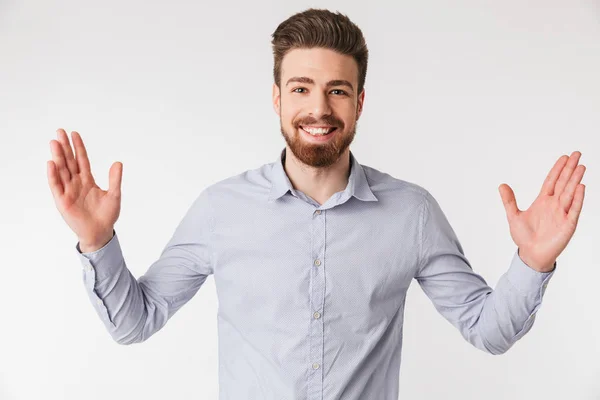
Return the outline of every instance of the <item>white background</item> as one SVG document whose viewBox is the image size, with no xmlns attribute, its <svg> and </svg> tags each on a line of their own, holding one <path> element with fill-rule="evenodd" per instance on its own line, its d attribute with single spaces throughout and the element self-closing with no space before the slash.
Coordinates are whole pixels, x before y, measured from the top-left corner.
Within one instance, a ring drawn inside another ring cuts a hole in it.
<svg viewBox="0 0 600 400">
<path fill-rule="evenodd" d="M 56 209 L 47 183 L 46 162 L 51 159 L 49 143 L 58 127 L 79 131 L 86 143 L 97 183 L 107 189 L 109 165 L 118 160 L 124 163 L 122 211 L 116 226 L 129 269 L 138 277 L 155 261 L 183 215 L 202 189 L 216 181 L 275 160 L 285 145 L 271 104 L 272 62 L 270 35 L 282 20 L 311 6 L 341 10 L 363 29 L 370 52 L 364 111 L 352 149 L 360 163 L 423 186 L 440 202 L 474 267 L 493 286 L 508 267 L 515 248 L 497 188 L 504 181 L 514 189 L 519 207 L 525 210 L 535 198 L 548 171 L 559 156 L 579 149 L 585 166 L 586 199 L 576 234 L 562 256 L 532 330 L 506 354 L 493 357 L 472 347 L 436 311 L 416 283 L 409 290 L 400 381 L 401 399 L 600 399 L 599 229 L 600 111 L 600 1 L 370 1 L 274 2 L 44 1 L 0 0 L 0 399 L 217 399 L 217 364 L 216 296 L 213 277 L 167 325 L 142 345 L 122 346 L 113 342 L 86 296 L 75 248 L 76 239 Z"/>
</svg>

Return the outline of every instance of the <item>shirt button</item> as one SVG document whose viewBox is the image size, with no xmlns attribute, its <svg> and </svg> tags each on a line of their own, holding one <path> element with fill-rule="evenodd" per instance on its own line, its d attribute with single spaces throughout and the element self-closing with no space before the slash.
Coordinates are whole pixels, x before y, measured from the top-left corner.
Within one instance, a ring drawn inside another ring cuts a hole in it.
<svg viewBox="0 0 600 400">
<path fill-rule="evenodd" d="M 313 369 L 317 370 L 315 369 L 319 369 L 320 365 L 317 363 L 315 363 L 312 365 Z"/>
<path fill-rule="evenodd" d="M 92 271 L 92 267 L 91 265 L 87 265 L 85 268 L 87 272 L 88 270 L 88 272 Z"/>
<path fill-rule="evenodd" d="M 545 283 L 543 284 L 543 288 L 547 288 L 547 285 L 549 284 Z"/>
<path fill-rule="evenodd" d="M 98 305 L 102 305 L 102 300 L 98 299 L 97 302 Z"/>
<path fill-rule="evenodd" d="M 321 315 L 319 312 L 315 312 L 313 315 L 315 319 L 319 319 Z"/>
<path fill-rule="evenodd" d="M 321 264 L 320 260 L 318 259 L 317 258 L 314 262 L 315 265 L 318 266 Z"/>
<path fill-rule="evenodd" d="M 316 210 L 315 213 L 316 215 L 320 215 L 321 214 L 321 210 Z"/>
</svg>

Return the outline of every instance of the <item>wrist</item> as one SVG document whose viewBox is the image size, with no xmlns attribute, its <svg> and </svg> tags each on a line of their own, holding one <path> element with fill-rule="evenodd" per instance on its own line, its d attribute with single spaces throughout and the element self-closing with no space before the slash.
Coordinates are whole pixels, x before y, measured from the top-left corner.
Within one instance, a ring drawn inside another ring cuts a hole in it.
<svg viewBox="0 0 600 400">
<path fill-rule="evenodd" d="M 90 240 L 84 239 L 79 239 L 79 247 L 82 253 L 88 253 L 96 251 L 100 249 L 106 245 L 112 239 L 114 230 L 111 230 L 110 234 L 101 236 L 100 238 Z"/>
<path fill-rule="evenodd" d="M 538 261 L 531 257 L 525 252 L 525 253 L 518 249 L 518 254 L 522 261 L 529 267 L 533 269 L 538 272 L 543 273 L 551 272 L 555 267 L 555 261 L 550 262 L 546 261 L 542 262 Z"/>
</svg>

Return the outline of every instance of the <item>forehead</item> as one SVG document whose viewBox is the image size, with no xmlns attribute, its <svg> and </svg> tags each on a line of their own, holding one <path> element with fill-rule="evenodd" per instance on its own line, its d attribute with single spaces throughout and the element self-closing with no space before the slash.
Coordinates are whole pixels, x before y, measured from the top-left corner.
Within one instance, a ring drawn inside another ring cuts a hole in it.
<svg viewBox="0 0 600 400">
<path fill-rule="evenodd" d="M 353 82 L 357 82 L 358 78 L 358 67 L 356 62 L 351 56 L 340 54 L 330 49 L 318 48 L 299 48 L 289 51 L 284 57 L 281 64 L 281 76 L 282 84 L 285 84 L 286 77 L 297 76 L 305 76 L 313 78 L 316 82 L 323 81 L 327 81 L 333 79 L 344 79 Z"/>
</svg>

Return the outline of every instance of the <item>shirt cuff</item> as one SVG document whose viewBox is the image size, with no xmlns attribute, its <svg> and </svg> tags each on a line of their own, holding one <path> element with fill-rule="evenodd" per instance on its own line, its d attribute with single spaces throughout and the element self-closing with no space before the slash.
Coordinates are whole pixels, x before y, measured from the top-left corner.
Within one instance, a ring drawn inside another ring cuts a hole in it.
<svg viewBox="0 0 600 400">
<path fill-rule="evenodd" d="M 115 274 L 113 273 L 123 265 L 123 257 L 122 252 L 116 231 L 113 228 L 113 236 L 110 241 L 101 248 L 92 252 L 82 253 L 78 242 L 75 247 L 84 269 L 88 270 L 95 269 L 96 274 L 96 278 L 101 280 Z"/>
<path fill-rule="evenodd" d="M 538 295 L 543 296 L 547 286 L 548 282 L 555 272 L 557 263 L 555 261 L 553 270 L 549 272 L 540 272 L 535 270 L 526 264 L 519 256 L 518 247 L 514 254 L 511 264 L 507 273 L 508 280 L 515 289 L 524 296 L 534 296 Z"/>
</svg>

